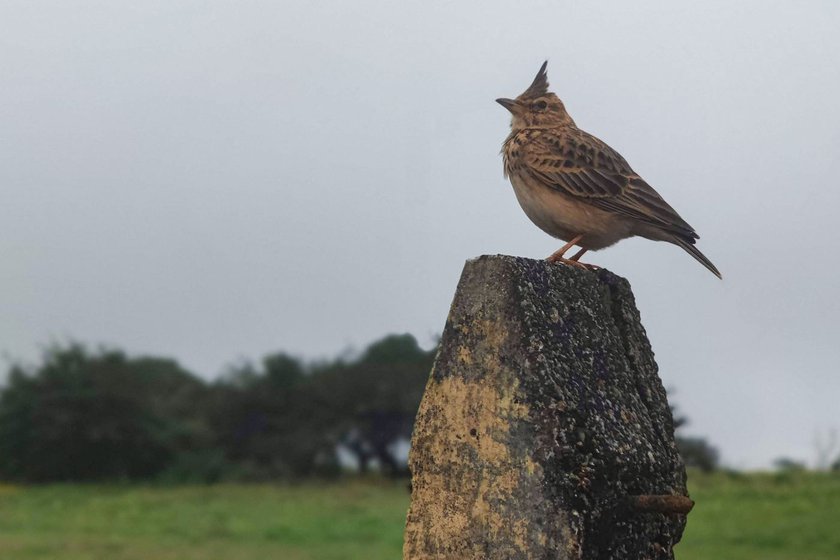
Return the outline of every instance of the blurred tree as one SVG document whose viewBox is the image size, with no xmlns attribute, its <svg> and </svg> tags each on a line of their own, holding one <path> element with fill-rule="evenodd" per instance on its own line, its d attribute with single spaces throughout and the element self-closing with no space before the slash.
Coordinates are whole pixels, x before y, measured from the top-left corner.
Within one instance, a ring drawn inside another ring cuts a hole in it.
<svg viewBox="0 0 840 560">
<path fill-rule="evenodd" d="M 707 439 L 700 437 L 677 436 L 676 441 L 679 452 L 688 467 L 694 467 L 706 472 L 712 472 L 718 468 L 719 454 L 717 449 L 708 443 Z"/>
<path fill-rule="evenodd" d="M 818 470 L 830 470 L 833 464 L 832 461 L 840 449 L 840 434 L 836 428 L 831 428 L 824 432 L 819 431 L 815 432 L 813 443 L 815 451 L 815 468 Z"/>
<path fill-rule="evenodd" d="M 132 358 L 117 350 L 90 351 L 80 344 L 49 347 L 36 367 L 12 366 L 7 387 L 0 393 L 0 477 L 28 481 L 160 478 L 169 481 L 212 481 L 231 476 L 258 479 L 304 476 L 338 471 L 337 448 L 342 443 L 357 456 L 362 471 L 375 459 L 387 473 L 403 473 L 406 463 L 394 453 L 396 445 L 410 438 L 413 422 L 435 353 L 422 350 L 411 335 L 392 335 L 375 342 L 355 358 L 341 358 L 312 366 L 284 353 L 269 354 L 257 365 L 246 361 L 235 366 L 219 381 L 208 385 L 170 360 L 151 357 Z"/>
<path fill-rule="evenodd" d="M 422 350 L 411 335 L 392 335 L 372 344 L 355 360 L 340 359 L 308 367 L 289 355 L 280 353 L 267 356 L 259 367 L 246 363 L 235 367 L 225 379 L 215 385 L 214 428 L 231 461 L 248 465 L 252 477 L 297 476 L 333 470 L 337 467 L 336 447 L 341 443 L 357 457 L 361 470 L 365 471 L 375 458 L 387 473 L 398 474 L 405 466 L 394 456 L 394 446 L 402 438 L 409 438 L 414 418 L 431 365 L 433 354 Z"/>
<path fill-rule="evenodd" d="M 356 362 L 316 375 L 321 392 L 337 413 L 333 420 L 340 442 L 356 456 L 362 472 L 366 471 L 370 461 L 375 458 L 386 473 L 393 475 L 405 474 L 406 465 L 395 456 L 395 446 L 401 439 L 410 440 L 414 420 L 434 357 L 434 351 L 422 351 L 413 335 L 406 334 L 389 336 L 370 345 Z"/>
<path fill-rule="evenodd" d="M 228 459 L 245 466 L 248 478 L 270 478 L 311 474 L 322 466 L 330 467 L 334 462 L 334 440 L 328 430 L 332 412 L 321 404 L 302 363 L 289 355 L 278 353 L 266 357 L 259 368 L 250 363 L 239 364 L 222 380 L 214 385 L 210 416 L 218 444 L 224 449 Z"/>
<path fill-rule="evenodd" d="M 415 338 L 409 334 L 389 335 L 378 341 L 373 342 L 366 350 L 359 361 L 360 364 L 426 364 L 433 353 L 424 351 L 420 348 Z"/>
<path fill-rule="evenodd" d="M 190 410 L 203 397 L 203 384 L 173 361 L 155 358 L 130 359 L 117 349 L 90 352 L 80 344 L 48 347 L 39 366 L 30 369 L 16 364 L 11 370 L 8 385 L 0 396 L 0 475 L 6 478 L 25 481 L 86 480 L 109 478 L 145 478 L 160 472 L 182 449 L 194 446 L 197 440 L 207 436 L 206 429 Z"/>
<path fill-rule="evenodd" d="M 717 449 L 708 442 L 706 438 L 687 436 L 680 433 L 680 430 L 689 423 L 688 418 L 678 412 L 675 406 L 671 405 L 671 409 L 674 420 L 675 438 L 678 450 L 687 467 L 697 468 L 705 472 L 711 472 L 718 469 L 719 463 L 719 453 Z"/>
<path fill-rule="evenodd" d="M 305 379 L 305 372 L 300 362 L 286 354 L 281 353 L 277 353 L 266 356 L 263 360 L 263 365 L 266 378 L 266 382 L 270 385 L 279 389 L 290 389 L 302 383 Z"/>
<path fill-rule="evenodd" d="M 806 470 L 806 466 L 804 462 L 788 457 L 780 457 L 775 460 L 773 464 L 777 470 L 788 473 L 791 472 L 797 472 Z"/>
</svg>

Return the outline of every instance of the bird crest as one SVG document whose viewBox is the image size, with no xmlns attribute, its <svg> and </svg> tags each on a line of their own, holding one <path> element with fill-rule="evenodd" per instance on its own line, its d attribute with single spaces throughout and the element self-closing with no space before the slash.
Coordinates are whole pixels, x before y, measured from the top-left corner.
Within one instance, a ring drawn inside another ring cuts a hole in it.
<svg viewBox="0 0 840 560">
<path fill-rule="evenodd" d="M 547 78 L 547 74 L 546 70 L 547 66 L 547 59 L 542 65 L 539 70 L 531 85 L 520 95 L 520 99 L 534 99 L 546 94 L 548 91 L 549 84 Z"/>
</svg>

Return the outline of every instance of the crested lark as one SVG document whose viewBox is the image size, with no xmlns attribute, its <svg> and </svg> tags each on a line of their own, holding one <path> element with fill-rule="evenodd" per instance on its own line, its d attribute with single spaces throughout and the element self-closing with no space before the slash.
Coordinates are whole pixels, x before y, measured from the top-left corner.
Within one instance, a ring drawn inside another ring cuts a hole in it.
<svg viewBox="0 0 840 560">
<path fill-rule="evenodd" d="M 587 267 L 577 261 L 586 251 L 602 249 L 628 237 L 639 236 L 658 241 L 667 241 L 682 248 L 720 278 L 720 272 L 694 245 L 699 236 L 655 190 L 636 174 L 622 156 L 602 141 L 578 128 L 557 96 L 549 91 L 546 73 L 547 60 L 527 90 L 515 99 L 500 98 L 495 100 L 512 113 L 511 132 L 503 144 L 504 172 L 511 182 L 520 205 L 531 221 L 548 234 L 568 242 L 546 260 Z M 569 259 L 563 256 L 575 244 L 582 249 Z"/>
</svg>

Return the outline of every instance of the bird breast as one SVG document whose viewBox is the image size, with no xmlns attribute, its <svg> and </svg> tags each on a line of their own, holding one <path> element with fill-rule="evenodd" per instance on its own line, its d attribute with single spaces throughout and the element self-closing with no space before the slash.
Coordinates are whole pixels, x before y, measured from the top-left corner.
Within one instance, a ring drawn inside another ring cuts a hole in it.
<svg viewBox="0 0 840 560">
<path fill-rule="evenodd" d="M 621 217 L 604 211 L 582 201 L 541 184 L 529 176 L 526 170 L 520 169 L 512 172 L 509 176 L 517 199 L 521 207 L 530 220 L 542 230 L 552 236 L 567 241 L 579 235 L 584 235 L 578 245 L 591 250 L 597 250 L 611 245 L 622 239 L 631 236 L 631 224 Z"/>
</svg>

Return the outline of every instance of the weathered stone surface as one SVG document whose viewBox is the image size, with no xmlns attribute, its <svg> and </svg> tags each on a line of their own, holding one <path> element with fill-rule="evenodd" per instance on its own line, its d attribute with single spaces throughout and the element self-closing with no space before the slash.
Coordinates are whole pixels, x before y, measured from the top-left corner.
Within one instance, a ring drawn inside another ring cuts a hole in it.
<svg viewBox="0 0 840 560">
<path fill-rule="evenodd" d="M 674 443 L 672 416 L 628 281 L 605 270 L 591 272 L 534 260 L 502 256 L 484 256 L 467 263 L 458 286 L 436 360 L 417 417 L 410 456 L 412 495 L 405 533 L 404 556 L 406 560 L 437 559 L 594 559 L 603 560 L 670 559 L 685 524 L 685 516 L 637 512 L 628 506 L 628 495 L 686 495 L 685 470 Z"/>
</svg>

